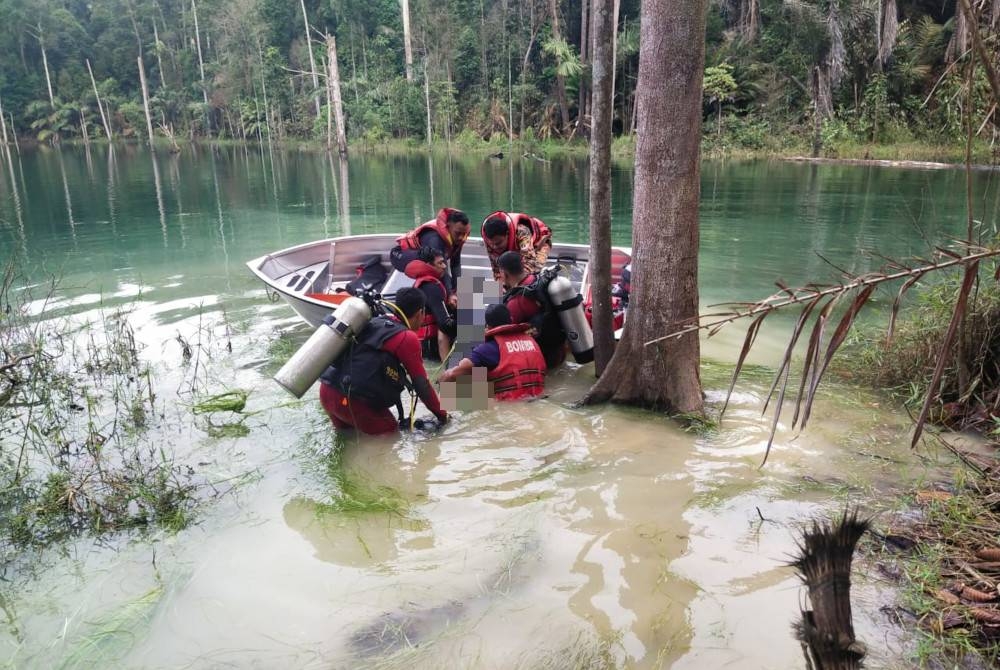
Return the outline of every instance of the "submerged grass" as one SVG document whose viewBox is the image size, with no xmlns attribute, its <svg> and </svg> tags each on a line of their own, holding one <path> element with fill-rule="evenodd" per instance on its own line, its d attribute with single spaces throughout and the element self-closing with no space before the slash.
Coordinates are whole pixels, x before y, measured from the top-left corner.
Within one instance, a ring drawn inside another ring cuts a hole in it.
<svg viewBox="0 0 1000 670">
<path fill-rule="evenodd" d="M 343 463 L 346 441 L 341 433 L 336 433 L 333 449 L 325 457 L 325 466 L 326 474 L 330 481 L 336 485 L 336 491 L 328 502 L 316 503 L 317 514 L 346 514 L 350 515 L 371 514 L 391 514 L 403 517 L 410 509 L 410 504 L 402 494 L 394 488 L 374 483 L 369 478 L 348 470 Z"/>
<path fill-rule="evenodd" d="M 72 317 L 39 319 L 37 306 L 57 299 L 57 282 L 42 287 L 48 294 L 37 296 L 38 287 L 23 287 L 12 264 L 4 270 L 0 284 L 0 449 L 0 573 L 4 573 L 31 548 L 39 548 L 79 533 L 103 533 L 157 525 L 175 531 L 189 523 L 198 499 L 194 470 L 176 463 L 166 447 L 148 442 L 148 431 L 163 418 L 164 411 L 153 390 L 151 368 L 143 362 L 127 309 L 102 310 L 98 318 L 82 324 Z"/>
<path fill-rule="evenodd" d="M 135 600 L 127 603 L 102 620 L 94 624 L 92 632 L 71 643 L 70 649 L 57 666 L 61 670 L 68 670 L 113 667 L 134 642 L 140 629 L 150 622 L 157 606 L 161 601 L 164 591 L 162 586 L 158 585 Z"/>
</svg>

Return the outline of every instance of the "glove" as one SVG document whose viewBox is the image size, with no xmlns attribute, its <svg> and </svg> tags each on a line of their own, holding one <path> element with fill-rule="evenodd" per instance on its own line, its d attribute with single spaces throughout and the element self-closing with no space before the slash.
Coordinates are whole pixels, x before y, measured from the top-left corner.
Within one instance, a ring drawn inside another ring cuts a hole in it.
<svg viewBox="0 0 1000 670">
<path fill-rule="evenodd" d="M 448 423 L 449 419 L 449 415 L 444 410 L 439 414 L 435 415 L 438 421 L 442 426 Z"/>
</svg>

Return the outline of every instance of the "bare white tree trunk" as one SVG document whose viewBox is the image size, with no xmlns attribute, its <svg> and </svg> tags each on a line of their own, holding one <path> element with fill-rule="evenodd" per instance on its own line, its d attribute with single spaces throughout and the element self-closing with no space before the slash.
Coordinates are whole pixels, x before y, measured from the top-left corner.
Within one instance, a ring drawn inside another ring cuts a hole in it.
<svg viewBox="0 0 1000 670">
<path fill-rule="evenodd" d="M 3 112 L 2 101 L 0 101 L 0 126 L 2 130 L 3 150 L 9 154 L 8 138 L 6 121 Z"/>
<path fill-rule="evenodd" d="M 159 75 L 161 82 L 161 88 L 165 90 L 166 86 L 160 47 L 161 45 L 158 36 L 158 31 L 155 19 L 152 20 L 154 35 L 154 49 L 156 56 L 158 67 Z"/>
<path fill-rule="evenodd" d="M 206 115 L 208 103 L 207 90 L 205 79 L 204 66 L 201 44 L 200 34 L 197 11 L 195 0 L 191 1 L 195 30 L 200 77 L 204 103 L 206 106 Z"/>
<path fill-rule="evenodd" d="M 137 60 L 139 70 L 141 87 L 143 98 L 143 104 L 146 118 L 149 146 L 153 148 L 153 133 L 149 103 L 148 90 L 142 57 L 140 55 Z"/>
<path fill-rule="evenodd" d="M 88 58 L 86 62 L 89 74 L 91 79 L 95 97 L 102 121 L 106 136 L 109 141 L 112 139 L 111 131 L 100 95 L 97 88 L 91 65 Z"/>
<path fill-rule="evenodd" d="M 424 66 L 424 89 L 425 97 L 426 119 L 426 137 L 428 146 L 430 146 L 432 142 L 432 130 L 431 111 L 429 91 L 429 62 L 425 57 Z"/>
<path fill-rule="evenodd" d="M 53 108 L 55 107 L 54 98 L 47 58 L 47 54 L 44 43 L 41 23 L 39 23 L 37 37 L 42 55 L 43 61 L 43 65 L 46 78 L 47 88 L 50 104 Z"/>
<path fill-rule="evenodd" d="M 317 118 L 321 112 L 321 105 L 319 89 L 319 82 L 312 45 L 310 24 L 309 24 L 304 0 L 300 0 L 301 8 L 303 15 L 311 75 L 314 92 L 314 101 Z"/>
<path fill-rule="evenodd" d="M 14 123 L 14 119 L 12 113 L 7 113 L 10 121 L 11 133 L 17 153 L 20 154 L 19 143 Z"/>
<path fill-rule="evenodd" d="M 413 78 L 413 63 L 412 40 L 410 24 L 409 7 L 409 0 L 401 0 L 401 6 L 404 40 L 405 68 L 406 78 L 408 82 L 412 82 Z"/>
<path fill-rule="evenodd" d="M 329 72 L 328 81 L 336 126 L 338 151 L 341 157 L 346 157 L 348 152 L 344 115 L 342 101 L 340 81 L 335 38 L 333 35 L 327 35 L 327 55 Z"/>
<path fill-rule="evenodd" d="M 80 122 L 82 135 L 84 140 L 85 146 L 89 148 L 89 135 L 84 112 L 83 107 L 80 110 Z"/>
</svg>

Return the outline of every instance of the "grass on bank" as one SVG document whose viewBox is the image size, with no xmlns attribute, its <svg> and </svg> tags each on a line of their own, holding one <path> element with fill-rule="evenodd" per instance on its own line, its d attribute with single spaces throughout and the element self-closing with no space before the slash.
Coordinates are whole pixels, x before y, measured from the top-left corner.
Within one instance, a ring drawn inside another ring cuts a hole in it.
<svg viewBox="0 0 1000 670">
<path fill-rule="evenodd" d="M 913 653 L 920 667 L 995 667 L 1000 661 L 1000 599 L 997 588 L 1000 581 L 1000 512 L 1000 484 L 995 482 L 996 471 L 984 476 L 969 476 L 963 470 L 956 475 L 953 490 L 930 488 L 915 491 L 904 503 L 909 509 L 892 513 L 876 532 L 870 560 L 877 562 L 882 572 L 897 579 L 901 595 L 895 614 L 900 624 L 916 626 L 917 643 Z"/>
<path fill-rule="evenodd" d="M 531 127 L 512 139 L 498 131 L 486 138 L 468 128 L 448 138 L 435 137 L 430 144 L 423 137 L 389 138 L 372 141 L 366 138 L 351 139 L 348 152 L 353 156 L 369 153 L 400 155 L 424 152 L 483 158 L 515 155 L 524 159 L 544 161 L 569 158 L 586 158 L 589 154 L 589 139 L 579 134 L 567 138 L 537 136 Z M 839 118 L 823 123 L 820 158 L 936 162 L 960 165 L 965 162 L 965 140 L 927 131 L 916 133 L 904 124 L 893 123 L 874 142 L 869 136 L 870 130 L 860 120 Z M 751 116 L 726 115 L 720 128 L 713 122 L 706 122 L 702 130 L 702 158 L 746 160 L 774 158 L 807 157 L 812 156 L 814 132 L 811 122 L 779 123 Z M 176 153 L 192 143 L 219 146 L 241 146 L 258 143 L 231 138 L 208 137 L 191 139 L 179 138 L 177 148 L 166 138 L 157 137 L 153 144 L 159 152 Z M 273 141 L 273 146 L 307 152 L 327 152 L 326 137 L 312 139 L 290 138 Z M 613 138 L 611 152 L 615 162 L 630 162 L 634 157 L 637 135 L 623 134 Z M 976 138 L 972 146 L 972 162 L 977 165 L 995 165 L 998 161 L 998 153 L 986 139 Z M 63 140 L 66 145 L 81 145 L 79 140 Z"/>
</svg>

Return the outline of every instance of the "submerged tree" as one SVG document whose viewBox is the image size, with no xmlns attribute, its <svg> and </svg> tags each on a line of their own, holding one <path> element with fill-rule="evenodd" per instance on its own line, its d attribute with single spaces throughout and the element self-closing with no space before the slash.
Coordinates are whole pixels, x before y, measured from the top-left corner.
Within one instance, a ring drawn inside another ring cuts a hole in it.
<svg viewBox="0 0 1000 670">
<path fill-rule="evenodd" d="M 652 333 L 667 333 L 672 324 L 698 316 L 697 266 L 700 174 L 699 159 L 706 0 L 650 0 L 642 4 L 638 96 L 638 140 L 636 148 L 633 232 L 632 288 L 629 315 L 622 338 L 605 372 L 583 400 L 587 403 L 612 401 L 663 409 L 671 413 L 702 414 L 703 404 L 699 367 L 699 340 L 694 332 L 645 346 Z"/>
</svg>

